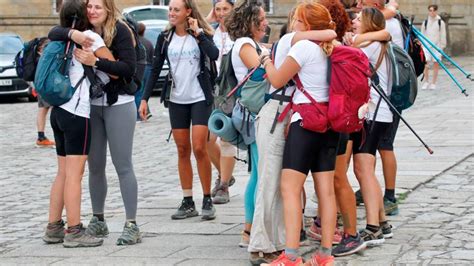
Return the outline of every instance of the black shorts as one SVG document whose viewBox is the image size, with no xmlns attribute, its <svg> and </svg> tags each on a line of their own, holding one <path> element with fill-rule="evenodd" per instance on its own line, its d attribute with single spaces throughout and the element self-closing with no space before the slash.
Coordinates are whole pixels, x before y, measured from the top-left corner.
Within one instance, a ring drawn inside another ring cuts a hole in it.
<svg viewBox="0 0 474 266">
<path fill-rule="evenodd" d="M 382 150 L 386 150 L 393 151 L 394 148 L 393 145 L 398 128 L 400 120 L 400 117 L 396 115 L 393 116 L 393 121 L 391 124 L 390 128 L 382 138 L 379 144 L 378 149 Z"/>
<path fill-rule="evenodd" d="M 366 121 L 364 124 L 364 130 L 350 134 L 350 138 L 353 142 L 353 154 L 363 153 L 367 153 L 371 154 L 375 156 L 381 140 L 383 136 L 387 134 L 386 132 L 390 130 L 391 123 L 377 122 L 370 121 Z M 371 127 L 372 123 L 375 123 L 372 132 Z"/>
<path fill-rule="evenodd" d="M 319 133 L 307 130 L 301 127 L 299 121 L 291 123 L 287 139 L 285 144 L 283 158 L 282 169 L 290 169 L 295 170 L 307 175 L 310 170 L 313 173 L 318 172 L 333 171 L 335 168 L 336 157 L 339 134 L 330 130 L 324 133 Z"/>
<path fill-rule="evenodd" d="M 59 107 L 53 107 L 51 113 L 50 120 L 53 131 L 56 144 L 56 151 L 58 156 L 77 155 L 89 155 L 91 134 L 90 123 L 90 119 L 75 115 Z"/>
<path fill-rule="evenodd" d="M 194 127 L 194 125 L 203 125 L 207 126 L 208 122 L 212 109 L 212 105 L 207 105 L 206 101 L 202 101 L 191 104 L 180 104 L 169 102 L 169 111 L 171 127 L 173 129 L 190 129 L 191 122 Z"/>
<path fill-rule="evenodd" d="M 347 144 L 349 140 L 349 134 L 345 133 L 340 133 L 340 135 L 338 143 L 337 152 L 337 156 L 342 155 L 346 154 Z"/>
</svg>

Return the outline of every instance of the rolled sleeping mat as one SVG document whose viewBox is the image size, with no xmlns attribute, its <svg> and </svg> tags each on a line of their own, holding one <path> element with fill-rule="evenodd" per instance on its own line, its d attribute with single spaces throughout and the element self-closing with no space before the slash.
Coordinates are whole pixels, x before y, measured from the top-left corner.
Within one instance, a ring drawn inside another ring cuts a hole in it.
<svg viewBox="0 0 474 266">
<path fill-rule="evenodd" d="M 231 118 L 226 115 L 220 110 L 217 109 L 212 112 L 208 121 L 208 127 L 211 132 L 218 136 L 223 140 L 230 143 L 238 148 L 243 150 L 247 150 L 248 148 L 244 141 L 242 137 L 233 125 Z"/>
</svg>

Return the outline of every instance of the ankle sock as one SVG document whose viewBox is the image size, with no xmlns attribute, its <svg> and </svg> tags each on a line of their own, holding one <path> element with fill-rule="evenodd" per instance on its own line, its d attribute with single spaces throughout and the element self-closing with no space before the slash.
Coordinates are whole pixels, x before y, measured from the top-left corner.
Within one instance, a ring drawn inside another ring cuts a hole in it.
<svg viewBox="0 0 474 266">
<path fill-rule="evenodd" d="M 210 194 L 204 194 L 203 197 L 203 199 L 209 198 L 210 200 L 211 196 Z"/>
<path fill-rule="evenodd" d="M 318 255 L 320 255 L 320 257 L 330 257 L 332 252 L 332 248 L 327 248 L 320 246 L 319 250 L 318 251 Z"/>
<path fill-rule="evenodd" d="M 105 221 L 104 216 L 104 214 L 93 214 L 93 216 L 97 217 L 99 221 L 104 222 Z"/>
<path fill-rule="evenodd" d="M 385 191 L 384 198 L 385 198 L 391 201 L 391 202 L 395 202 L 396 201 L 395 196 L 395 189 L 385 189 Z"/>
<path fill-rule="evenodd" d="M 384 222 L 380 222 L 380 227 L 381 227 L 388 224 L 388 221 L 382 221 Z"/>
<path fill-rule="evenodd" d="M 251 232 L 246 230 L 243 230 L 243 232 L 247 234 L 249 237 L 251 233 Z"/>
<path fill-rule="evenodd" d="M 298 257 L 297 249 L 287 248 L 285 248 L 285 254 L 290 260 L 295 261 Z"/>
<path fill-rule="evenodd" d="M 366 229 L 374 233 L 376 233 L 380 228 L 380 226 L 373 225 L 367 224 L 366 227 Z"/>
<path fill-rule="evenodd" d="M 81 225 L 82 225 L 80 222 L 79 224 L 72 226 L 68 226 L 67 230 L 68 228 L 68 230 L 72 230 L 76 229 L 77 230 L 81 229 Z"/>
<path fill-rule="evenodd" d="M 41 131 L 38 131 L 38 139 L 41 140 L 45 139 L 46 137 L 45 138 L 45 133 Z"/>
<path fill-rule="evenodd" d="M 185 202 L 189 204 L 193 204 L 193 197 L 191 196 L 186 196 L 183 198 Z"/>
<path fill-rule="evenodd" d="M 188 197 L 192 197 L 193 195 L 192 189 L 183 189 L 183 196 L 184 198 Z"/>
<path fill-rule="evenodd" d="M 129 222 L 135 225 L 137 225 L 136 221 L 134 220 L 127 220 L 127 222 Z"/>
</svg>

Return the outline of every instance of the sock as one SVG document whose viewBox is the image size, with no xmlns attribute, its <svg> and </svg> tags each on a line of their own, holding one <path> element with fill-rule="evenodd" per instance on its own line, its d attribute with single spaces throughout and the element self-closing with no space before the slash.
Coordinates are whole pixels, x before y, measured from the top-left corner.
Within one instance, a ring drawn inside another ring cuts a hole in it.
<svg viewBox="0 0 474 266">
<path fill-rule="evenodd" d="M 68 228 L 66 229 L 70 230 L 75 229 L 79 229 L 77 230 L 81 229 L 81 225 L 82 225 L 80 222 L 79 224 L 72 226 L 68 226 Z"/>
<path fill-rule="evenodd" d="M 388 224 L 388 223 L 387 219 L 386 221 L 380 222 L 380 227 L 382 227 L 384 225 Z"/>
<path fill-rule="evenodd" d="M 204 199 L 209 198 L 210 200 L 211 196 L 210 194 L 204 194 L 203 197 L 204 195 Z"/>
<path fill-rule="evenodd" d="M 251 232 L 246 230 L 243 230 L 243 232 L 250 236 Z"/>
<path fill-rule="evenodd" d="M 317 227 L 321 227 L 321 222 L 319 217 L 315 217 L 314 222 L 314 223 Z"/>
<path fill-rule="evenodd" d="M 48 222 L 48 225 L 61 225 L 63 222 L 62 218 L 61 220 L 53 222 Z"/>
<path fill-rule="evenodd" d="M 385 198 L 391 201 L 391 202 L 395 202 L 396 201 L 395 196 L 395 189 L 385 189 L 385 193 L 384 198 Z"/>
<path fill-rule="evenodd" d="M 137 225 L 137 224 L 135 220 L 126 220 L 129 222 L 135 225 Z"/>
<path fill-rule="evenodd" d="M 41 131 L 38 131 L 38 139 L 41 140 L 45 139 L 46 137 L 45 138 L 45 133 Z"/>
<path fill-rule="evenodd" d="M 184 198 L 189 197 L 193 198 L 192 197 L 193 195 L 192 190 L 193 189 L 183 189 L 183 194 Z"/>
<path fill-rule="evenodd" d="M 186 203 L 191 204 L 193 203 L 193 197 L 191 196 L 185 196 L 184 199 Z"/>
<path fill-rule="evenodd" d="M 322 257 L 329 257 L 331 256 L 332 248 L 327 248 L 320 246 L 319 251 L 318 249 L 318 254 Z"/>
<path fill-rule="evenodd" d="M 296 260 L 298 256 L 297 251 L 297 249 L 293 249 L 289 248 L 286 247 L 285 249 L 285 253 L 288 258 L 293 261 L 295 261 Z"/>
<path fill-rule="evenodd" d="M 104 222 L 105 218 L 104 220 L 104 214 L 93 214 L 93 216 L 97 217 L 99 221 L 100 221 Z"/>
<path fill-rule="evenodd" d="M 374 233 L 376 233 L 380 228 L 380 226 L 373 225 L 367 224 L 366 227 L 366 229 Z"/>
</svg>

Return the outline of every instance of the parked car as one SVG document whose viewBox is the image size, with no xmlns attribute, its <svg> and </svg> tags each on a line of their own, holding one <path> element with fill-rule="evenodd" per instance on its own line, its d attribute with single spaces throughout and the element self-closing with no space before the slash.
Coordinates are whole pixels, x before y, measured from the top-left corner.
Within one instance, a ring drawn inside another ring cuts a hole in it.
<svg viewBox="0 0 474 266">
<path fill-rule="evenodd" d="M 144 35 L 145 38 L 152 42 L 153 46 L 156 46 L 157 39 L 159 35 L 164 29 L 168 24 L 168 6 L 150 5 L 140 6 L 125 8 L 121 14 L 128 14 L 138 22 L 145 24 L 146 28 Z M 163 66 L 163 69 L 155 85 L 154 89 L 155 93 L 161 91 L 164 82 L 169 70 L 169 67 L 166 62 Z"/>
<path fill-rule="evenodd" d="M 0 97 L 5 96 L 23 97 L 27 97 L 31 101 L 35 101 L 36 99 L 31 88 L 28 83 L 18 77 L 14 65 L 14 59 L 16 55 L 23 47 L 23 42 L 20 36 L 16 34 L 12 33 L 0 33 Z"/>
</svg>

